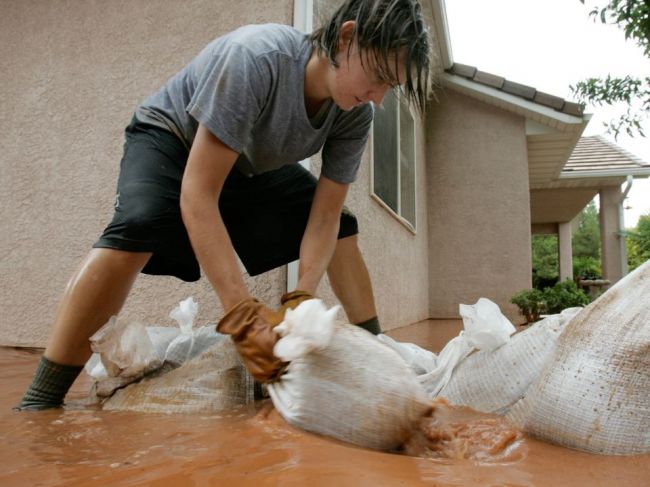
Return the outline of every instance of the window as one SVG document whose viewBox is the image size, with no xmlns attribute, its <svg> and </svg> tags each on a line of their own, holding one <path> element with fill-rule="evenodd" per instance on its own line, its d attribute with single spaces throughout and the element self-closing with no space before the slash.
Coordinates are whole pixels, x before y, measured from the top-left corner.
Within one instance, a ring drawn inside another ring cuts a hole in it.
<svg viewBox="0 0 650 487">
<path fill-rule="evenodd" d="M 372 193 L 380 202 L 397 216 L 400 221 L 414 232 L 416 227 L 416 197 L 415 122 L 405 98 L 401 97 L 394 91 L 388 91 L 381 106 L 376 108 L 373 129 Z"/>
</svg>

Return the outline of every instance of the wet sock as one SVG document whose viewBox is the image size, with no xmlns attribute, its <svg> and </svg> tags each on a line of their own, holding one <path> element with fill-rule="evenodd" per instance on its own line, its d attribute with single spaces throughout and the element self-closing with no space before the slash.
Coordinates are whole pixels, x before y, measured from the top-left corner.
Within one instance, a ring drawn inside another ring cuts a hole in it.
<svg viewBox="0 0 650 487">
<path fill-rule="evenodd" d="M 63 404 L 63 400 L 67 392 L 83 368 L 83 366 L 79 366 L 63 365 L 55 363 L 42 356 L 36 370 L 32 383 L 24 395 L 21 402 L 15 409 L 18 410 L 40 410 L 59 407 Z"/>
<path fill-rule="evenodd" d="M 381 334 L 381 330 L 377 316 L 370 319 L 360 323 L 356 323 L 355 325 L 365 329 L 366 330 L 375 335 Z"/>
</svg>

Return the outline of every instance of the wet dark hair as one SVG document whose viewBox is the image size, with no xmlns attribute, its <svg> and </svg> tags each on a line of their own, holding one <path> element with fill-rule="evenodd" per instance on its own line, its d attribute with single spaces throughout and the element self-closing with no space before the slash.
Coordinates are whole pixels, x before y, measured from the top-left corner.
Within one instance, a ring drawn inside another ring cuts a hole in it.
<svg viewBox="0 0 650 487">
<path fill-rule="evenodd" d="M 346 0 L 337 10 L 326 24 L 312 33 L 310 38 L 319 55 L 326 55 L 334 66 L 338 67 L 335 58 L 338 53 L 338 45 L 341 27 L 345 21 L 356 21 L 353 40 L 360 51 L 364 50 L 373 58 L 379 79 L 388 82 L 396 82 L 395 78 L 400 61 L 403 61 L 406 68 L 406 80 L 400 80 L 403 84 L 402 90 L 408 99 L 422 114 L 427 101 L 429 86 L 429 72 L 431 41 L 418 0 Z M 390 55 L 396 56 L 391 60 Z"/>
</svg>

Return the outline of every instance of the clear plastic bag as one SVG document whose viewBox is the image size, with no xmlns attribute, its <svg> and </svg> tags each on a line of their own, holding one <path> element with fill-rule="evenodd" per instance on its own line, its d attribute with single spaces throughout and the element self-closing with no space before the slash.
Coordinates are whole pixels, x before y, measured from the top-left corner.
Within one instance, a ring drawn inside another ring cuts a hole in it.
<svg viewBox="0 0 650 487">
<path fill-rule="evenodd" d="M 128 324 L 117 321 L 117 317 L 113 317 L 90 338 L 91 348 L 98 356 L 103 369 L 99 365 L 97 357 L 93 357 L 85 369 L 95 378 L 109 377 L 137 377 L 162 365 L 162 358 L 158 354 L 143 324 L 138 322 Z"/>
<path fill-rule="evenodd" d="M 86 364 L 85 371 L 96 380 L 91 393 L 98 400 L 111 396 L 115 391 L 141 379 L 145 376 L 161 369 L 169 371 L 198 356 L 218 342 L 224 336 L 216 332 L 214 324 L 194 329 L 194 321 L 198 312 L 198 306 L 191 296 L 171 310 L 170 317 L 178 323 L 179 327 L 146 327 L 138 322 L 128 324 L 120 322 L 115 316 L 95 334 L 91 338 L 91 347 L 94 353 Z"/>
</svg>

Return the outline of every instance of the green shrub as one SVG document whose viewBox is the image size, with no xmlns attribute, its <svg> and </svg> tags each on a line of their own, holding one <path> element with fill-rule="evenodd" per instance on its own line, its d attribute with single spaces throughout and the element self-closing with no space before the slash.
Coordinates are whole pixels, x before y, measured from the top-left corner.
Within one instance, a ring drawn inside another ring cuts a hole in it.
<svg viewBox="0 0 650 487">
<path fill-rule="evenodd" d="M 511 302 L 517 306 L 526 319 L 527 323 L 531 323 L 539 320 L 541 314 L 556 314 L 567 308 L 574 307 L 585 306 L 590 302 L 590 298 L 585 292 L 578 288 L 574 281 L 568 279 L 563 282 L 559 282 L 552 287 L 547 288 L 542 291 L 535 289 L 524 290 L 517 293 L 511 298 Z"/>
<path fill-rule="evenodd" d="M 529 290 L 524 290 L 517 293 L 511 298 L 511 302 L 517 306 L 526 319 L 527 323 L 531 323 L 538 320 L 541 313 L 545 312 L 546 307 L 543 292 L 537 289 L 527 289 Z"/>
<path fill-rule="evenodd" d="M 587 256 L 573 258 L 573 274 L 575 278 L 579 278 L 583 280 L 601 279 L 602 277 L 601 263 L 599 259 Z"/>
<path fill-rule="evenodd" d="M 590 303 L 590 298 L 583 290 L 579 289 L 573 280 L 568 279 L 554 285 L 552 288 L 548 288 L 543 291 L 543 300 L 546 305 L 546 313 L 553 314 L 559 313 L 566 308 L 584 306 Z"/>
</svg>

